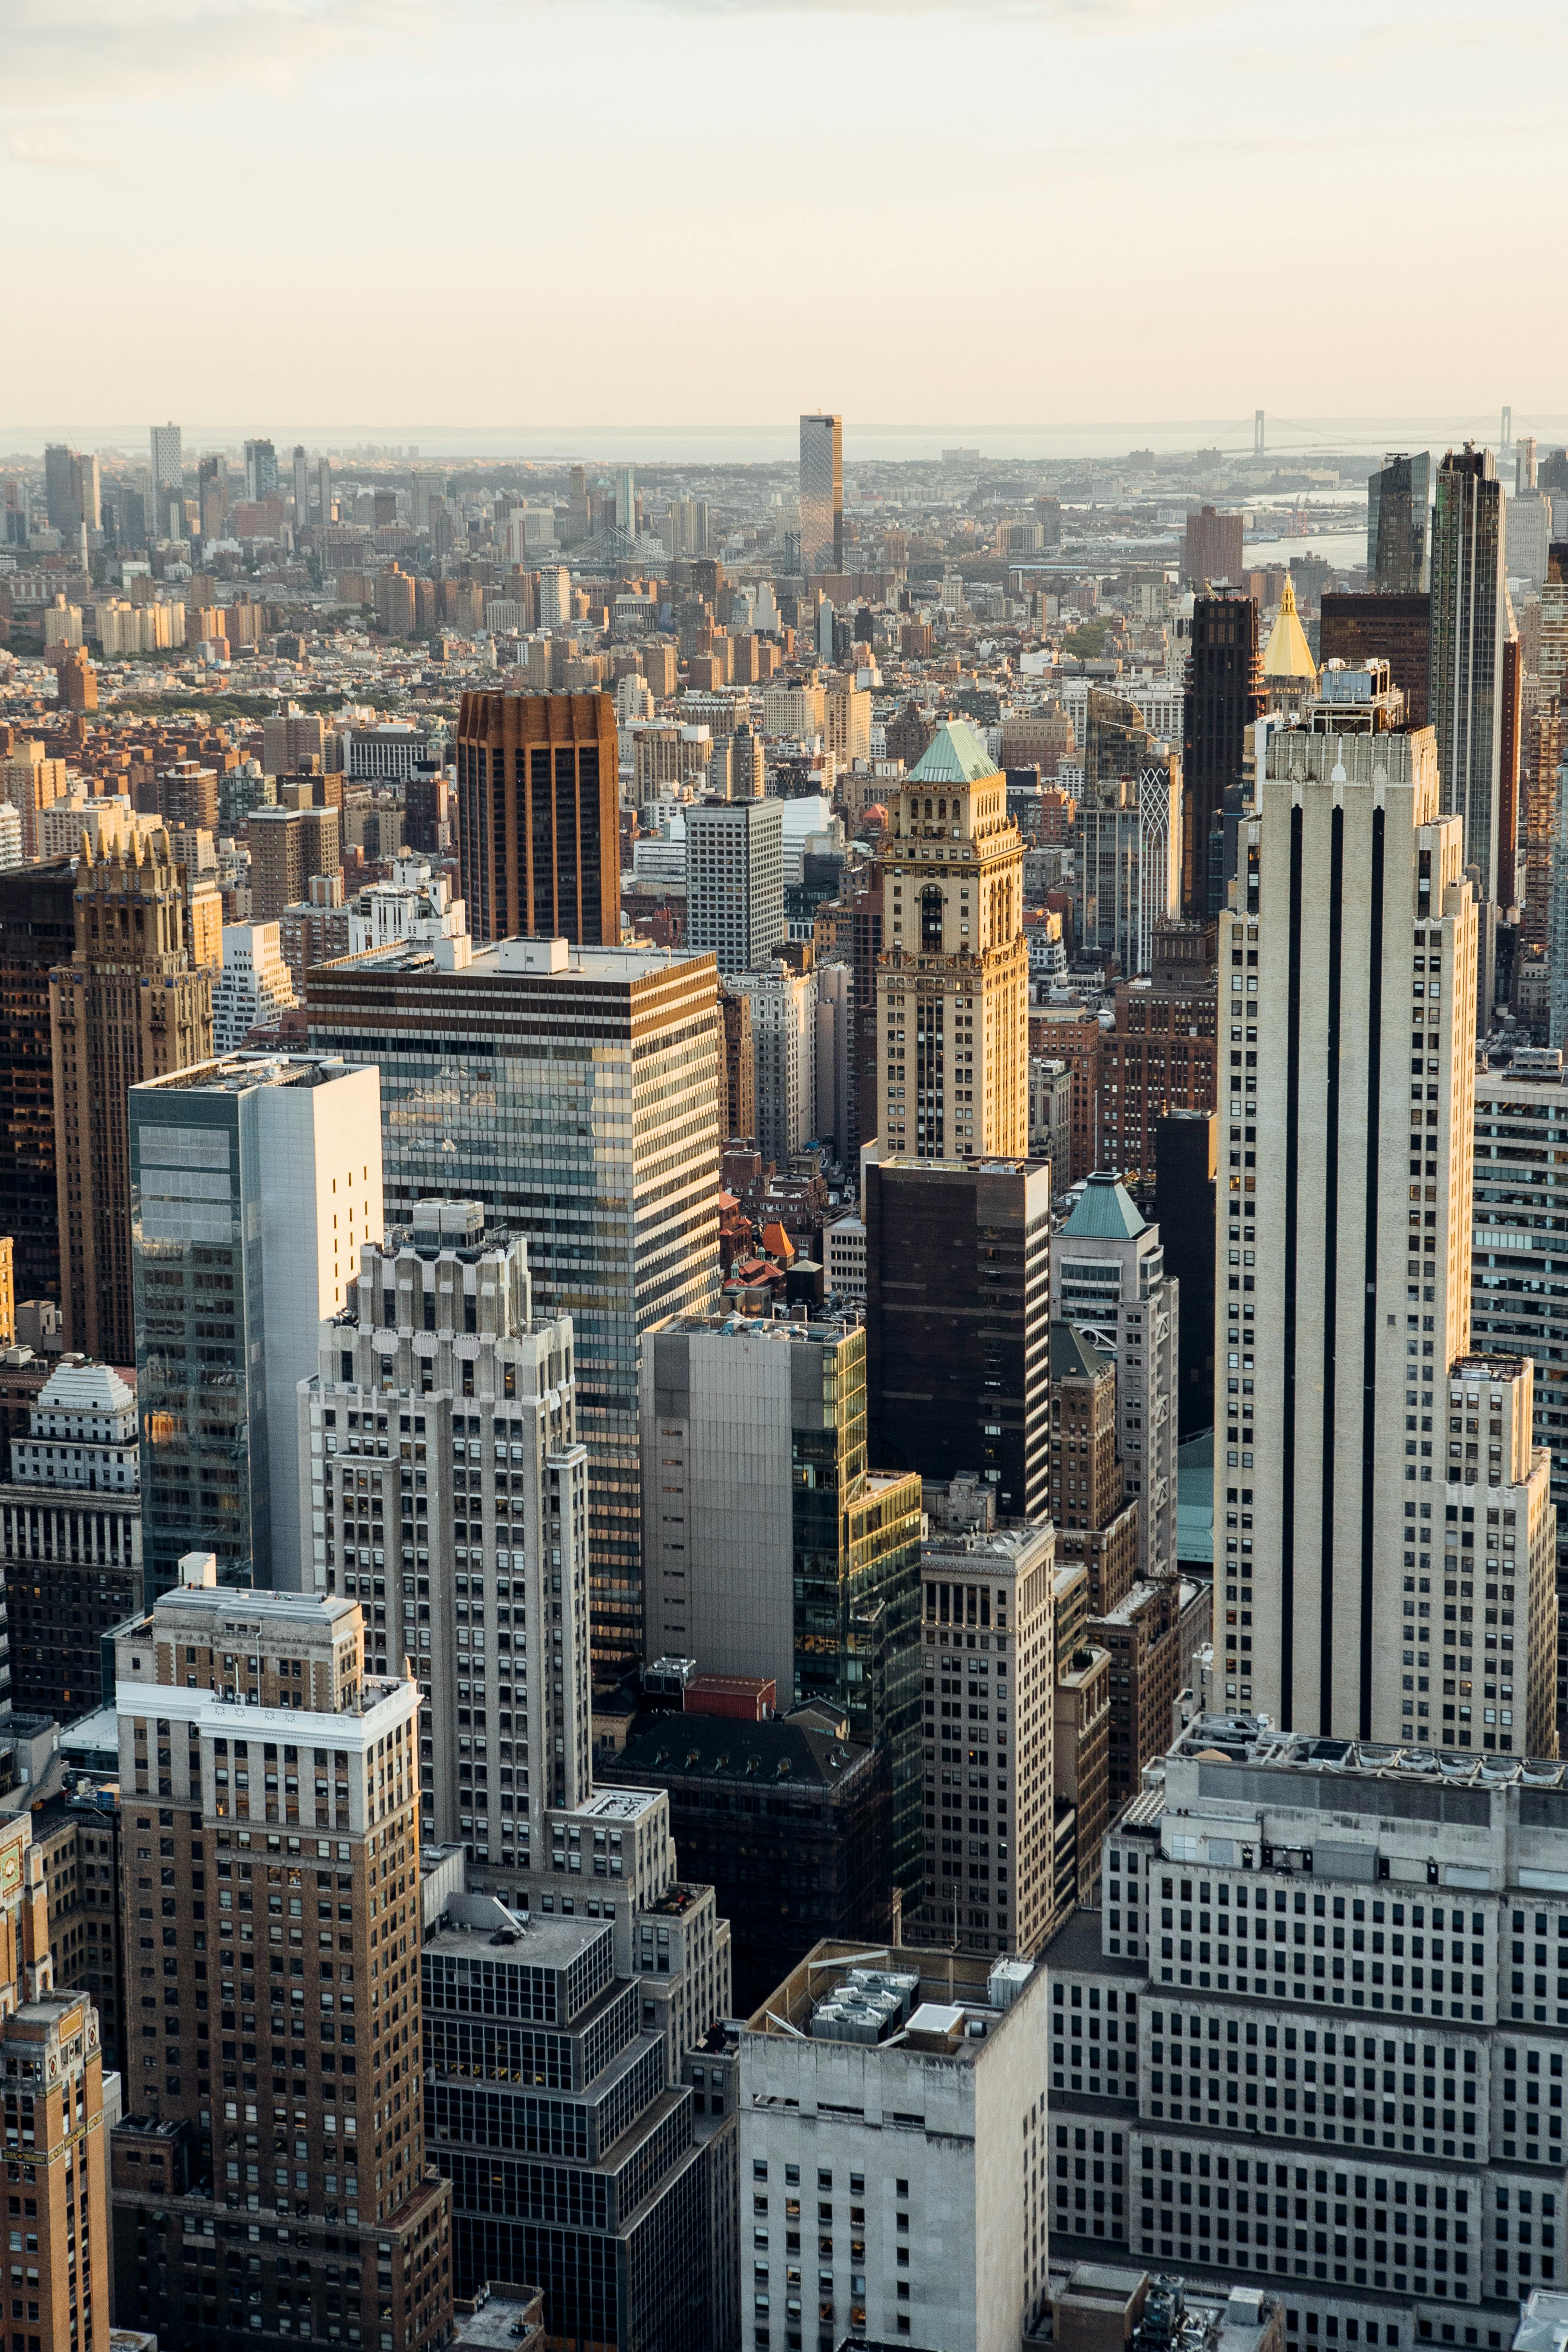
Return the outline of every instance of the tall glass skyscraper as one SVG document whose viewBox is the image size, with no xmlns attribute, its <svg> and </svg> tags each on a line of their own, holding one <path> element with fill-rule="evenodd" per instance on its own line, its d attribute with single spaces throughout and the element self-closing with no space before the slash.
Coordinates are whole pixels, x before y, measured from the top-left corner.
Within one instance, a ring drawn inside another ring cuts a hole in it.
<svg viewBox="0 0 1568 2352">
<path fill-rule="evenodd" d="M 837 414 L 803 415 L 800 419 L 800 566 L 807 579 L 825 572 L 841 572 L 843 551 L 842 420 Z"/>
<path fill-rule="evenodd" d="M 488 1222 L 526 1235 L 536 1314 L 572 1316 L 576 1339 L 578 1435 L 589 1451 L 595 1673 L 629 1664 L 642 1654 L 642 1559 L 637 1385 L 644 1334 L 671 1316 L 716 1310 L 721 1045 L 713 956 L 568 947 L 564 940 L 509 940 L 466 961 L 468 940 L 403 945 L 314 969 L 307 991 L 312 1047 L 381 1069 L 387 1215 L 409 1223 L 416 1202 L 439 1197 L 482 1202 Z"/>
<path fill-rule="evenodd" d="M 1429 515 L 1431 463 L 1428 452 L 1388 455 L 1383 468 L 1369 478 L 1367 564 L 1369 585 L 1385 593 L 1414 593 L 1425 591 L 1429 585 Z"/>
<path fill-rule="evenodd" d="M 1500 804 L 1502 796 L 1504 645 L 1509 633 L 1505 502 L 1491 453 L 1468 444 L 1461 453 L 1447 452 L 1438 469 L 1433 535 L 1429 715 L 1436 734 L 1443 810 L 1464 816 L 1464 863 L 1479 867 L 1482 899 L 1495 901 L 1498 895 Z"/>
</svg>

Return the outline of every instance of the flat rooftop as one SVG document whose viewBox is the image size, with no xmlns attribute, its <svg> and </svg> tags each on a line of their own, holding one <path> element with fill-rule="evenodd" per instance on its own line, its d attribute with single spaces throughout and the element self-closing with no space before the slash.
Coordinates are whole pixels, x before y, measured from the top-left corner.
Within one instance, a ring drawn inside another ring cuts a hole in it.
<svg viewBox="0 0 1568 2352">
<path fill-rule="evenodd" d="M 320 1086 L 357 1075 L 359 1066 L 330 1056 L 236 1054 L 147 1081 L 134 1089 L 139 1095 L 153 1091 L 184 1094 L 218 1093 L 239 1095 L 269 1087 Z"/>
<path fill-rule="evenodd" d="M 441 1923 L 426 1939 L 422 1950 L 445 1957 L 563 1970 L 603 1937 L 613 1932 L 609 1921 L 583 1917 L 514 1913 L 507 1928 Z"/>
<path fill-rule="evenodd" d="M 317 970 L 347 976 L 355 972 L 422 971 L 459 983 L 472 980 L 513 982 L 529 988 L 549 984 L 565 989 L 583 982 L 624 985 L 639 982 L 711 960 L 711 950 L 673 951 L 571 946 L 565 968 L 556 971 L 507 969 L 503 964 L 500 943 L 473 949 L 468 964 L 449 973 L 439 969 L 429 943 L 402 940 L 351 957 L 336 959 Z"/>
<path fill-rule="evenodd" d="M 1218 1713 L 1193 1717 L 1168 1752 L 1168 1758 L 1241 1764 L 1282 1772 L 1365 1776 L 1426 1782 L 1441 1781 L 1489 1788 L 1517 1783 L 1534 1788 L 1568 1787 L 1568 1762 L 1413 1745 L 1409 1747 L 1279 1731 L 1263 1717 Z"/>
<path fill-rule="evenodd" d="M 918 1990 L 910 1999 L 907 2036 L 922 2009 L 940 2020 L 959 2015 L 983 2017 L 994 2031 L 1009 2012 L 992 1999 L 992 1977 L 999 1968 L 1018 1973 L 1018 1990 L 1033 1979 L 1036 1967 L 1026 1960 L 956 1954 L 948 1950 L 823 1942 L 806 1956 L 745 2024 L 748 2032 L 787 2040 L 811 2039 L 816 2047 L 838 2046 L 810 2036 L 811 2021 L 821 2004 L 835 1998 L 854 1972 L 872 1970 L 892 1977 L 918 1977 Z M 972 2038 L 960 2032 L 946 2053 L 973 2062 L 988 2045 L 990 2037 Z M 879 2042 L 852 2045 L 886 2050 L 895 2038 L 891 2031 Z M 899 2042 L 898 2048 L 921 2055 L 926 2044 Z"/>
</svg>

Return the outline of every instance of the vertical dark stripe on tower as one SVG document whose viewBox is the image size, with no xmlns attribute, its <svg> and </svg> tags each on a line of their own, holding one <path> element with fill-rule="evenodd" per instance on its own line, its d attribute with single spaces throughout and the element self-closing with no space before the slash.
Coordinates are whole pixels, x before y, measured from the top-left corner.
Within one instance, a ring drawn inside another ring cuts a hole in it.
<svg viewBox="0 0 1568 2352">
<path fill-rule="evenodd" d="M 1373 1586 L 1373 1455 L 1375 1426 L 1382 988 L 1385 818 L 1382 808 L 1373 814 L 1368 993 L 1367 1141 L 1364 1212 L 1365 1247 L 1363 1333 L 1359 1732 L 1363 1738 L 1372 1736 Z"/>
<path fill-rule="evenodd" d="M 1344 821 L 1342 806 L 1331 813 L 1326 1066 L 1323 1273 L 1323 1327 L 1320 1559 L 1320 1729 L 1325 1736 L 1332 1732 L 1332 1616 L 1334 1560 L 1337 1310 L 1337 1236 L 1339 1193 L 1343 845 Z"/>
<path fill-rule="evenodd" d="M 1295 1533 L 1297 1255 L 1300 1126 L 1300 1069 L 1303 813 L 1299 805 L 1291 812 L 1289 900 L 1285 1164 L 1285 1250 L 1283 1299 L 1284 1380 L 1282 1426 L 1280 1590 L 1280 1700 L 1282 1726 L 1292 1727 Z"/>
</svg>

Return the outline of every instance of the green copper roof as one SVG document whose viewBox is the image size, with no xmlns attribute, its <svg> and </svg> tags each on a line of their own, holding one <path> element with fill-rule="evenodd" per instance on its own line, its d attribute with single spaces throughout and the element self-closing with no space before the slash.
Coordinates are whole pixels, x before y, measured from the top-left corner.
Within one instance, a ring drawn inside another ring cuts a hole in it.
<svg viewBox="0 0 1568 2352">
<path fill-rule="evenodd" d="M 910 772 L 909 782 L 925 785 L 947 785 L 973 782 L 999 772 L 983 741 L 969 722 L 961 719 L 944 721 L 923 755 Z"/>
<path fill-rule="evenodd" d="M 1075 1377 L 1093 1378 L 1109 1368 L 1109 1360 L 1079 1326 L 1068 1320 L 1057 1319 L 1050 1324 L 1050 1377 L 1055 1380 Z"/>
<path fill-rule="evenodd" d="M 1083 1192 L 1063 1231 L 1070 1236 L 1100 1239 L 1132 1239 L 1145 1230 L 1145 1223 L 1120 1180 L 1112 1174 L 1095 1172 L 1087 1179 Z"/>
</svg>

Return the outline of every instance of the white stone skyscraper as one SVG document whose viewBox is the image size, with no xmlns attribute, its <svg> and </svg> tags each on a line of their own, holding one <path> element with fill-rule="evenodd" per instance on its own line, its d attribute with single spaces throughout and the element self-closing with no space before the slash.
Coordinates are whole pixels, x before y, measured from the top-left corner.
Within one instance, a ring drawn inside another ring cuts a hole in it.
<svg viewBox="0 0 1568 2352">
<path fill-rule="evenodd" d="M 1272 739 L 1259 817 L 1249 824 L 1231 908 L 1220 917 L 1221 1045 L 1228 1059 L 1220 1245 L 1216 1252 L 1215 1562 L 1226 1561 L 1226 1696 L 1297 1728 L 1384 1740 L 1436 1738 L 1431 1650 L 1405 1684 L 1402 1656 L 1406 1585 L 1414 1616 L 1441 1559 L 1446 1519 L 1479 1502 L 1449 1443 L 1450 1386 L 1469 1344 L 1471 1174 L 1478 918 L 1458 814 L 1443 814 L 1433 733 L 1380 731 L 1376 698 L 1316 709 L 1310 725 Z M 1526 1444 L 1510 1475 L 1534 1478 Z"/>
</svg>

